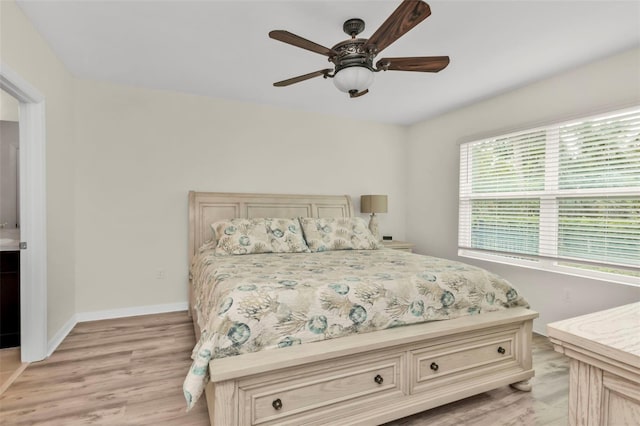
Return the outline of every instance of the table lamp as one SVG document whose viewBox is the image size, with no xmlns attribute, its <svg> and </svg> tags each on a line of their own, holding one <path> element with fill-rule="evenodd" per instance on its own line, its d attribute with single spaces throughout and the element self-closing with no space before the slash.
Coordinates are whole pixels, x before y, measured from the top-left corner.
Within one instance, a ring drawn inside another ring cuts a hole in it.
<svg viewBox="0 0 640 426">
<path fill-rule="evenodd" d="M 381 239 L 379 231 L 379 225 L 376 213 L 387 213 L 387 195 L 362 195 L 360 204 L 361 208 L 361 213 L 370 213 L 369 230 L 379 242 Z"/>
</svg>

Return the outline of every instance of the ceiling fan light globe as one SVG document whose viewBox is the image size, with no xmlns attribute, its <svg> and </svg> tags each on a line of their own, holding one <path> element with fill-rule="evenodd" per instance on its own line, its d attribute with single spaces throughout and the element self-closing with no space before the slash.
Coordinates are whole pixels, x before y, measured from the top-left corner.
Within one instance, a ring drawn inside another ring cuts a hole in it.
<svg viewBox="0 0 640 426">
<path fill-rule="evenodd" d="M 358 93 L 369 88 L 374 79 L 374 75 L 373 71 L 366 67 L 362 66 L 352 66 L 342 69 L 336 73 L 333 79 L 334 85 L 341 91 L 347 93 L 354 91 Z"/>
</svg>

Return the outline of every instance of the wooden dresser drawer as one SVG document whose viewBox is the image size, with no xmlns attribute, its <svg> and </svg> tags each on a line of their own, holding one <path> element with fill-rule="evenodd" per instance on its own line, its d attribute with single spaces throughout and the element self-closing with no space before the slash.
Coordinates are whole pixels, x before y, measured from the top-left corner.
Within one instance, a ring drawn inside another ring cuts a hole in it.
<svg viewBox="0 0 640 426">
<path fill-rule="evenodd" d="M 332 362 L 322 363 L 311 370 L 305 369 L 296 374 L 288 374 L 284 377 L 271 374 L 256 383 L 247 382 L 239 384 L 240 398 L 240 425 L 276 424 L 300 424 L 314 419 L 313 412 L 330 405 L 335 410 L 347 406 L 355 408 L 366 400 L 370 403 L 378 397 L 383 401 L 394 395 L 400 396 L 404 394 L 403 389 L 404 366 L 405 352 L 365 359 L 360 359 L 354 362 Z"/>
<path fill-rule="evenodd" d="M 411 350 L 410 363 L 414 372 L 413 380 L 410 385 L 412 393 L 437 389 L 440 383 L 451 383 L 452 376 L 469 376 L 490 374 L 494 371 L 517 364 L 515 351 L 517 330 L 514 329 L 478 337 L 464 339 L 447 345 L 433 346 Z"/>
</svg>

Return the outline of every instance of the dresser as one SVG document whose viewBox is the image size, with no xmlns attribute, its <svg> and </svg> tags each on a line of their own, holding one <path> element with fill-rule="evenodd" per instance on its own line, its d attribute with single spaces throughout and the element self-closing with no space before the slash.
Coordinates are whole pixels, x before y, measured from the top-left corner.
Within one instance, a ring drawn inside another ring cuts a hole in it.
<svg viewBox="0 0 640 426">
<path fill-rule="evenodd" d="M 383 240 L 382 243 L 386 248 L 390 248 L 396 250 L 410 252 L 414 251 L 413 250 L 414 244 L 409 242 L 394 240 Z"/>
<path fill-rule="evenodd" d="M 569 425 L 574 426 L 590 425 L 599 426 L 640 425 L 640 302 L 552 323 L 547 325 L 548 335 L 556 351 L 564 354 L 570 358 L 569 408 Z"/>
</svg>

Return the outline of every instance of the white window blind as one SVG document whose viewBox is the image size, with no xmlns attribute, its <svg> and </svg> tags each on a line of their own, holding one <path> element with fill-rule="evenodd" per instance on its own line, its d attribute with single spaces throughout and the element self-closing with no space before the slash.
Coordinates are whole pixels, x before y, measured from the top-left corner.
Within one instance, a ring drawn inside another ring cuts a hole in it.
<svg viewBox="0 0 640 426">
<path fill-rule="evenodd" d="M 640 277 L 640 107 L 630 109 L 461 144 L 460 151 L 459 247 L 461 254 L 484 253 L 514 261 L 537 262 L 546 269 L 569 267 Z"/>
</svg>

